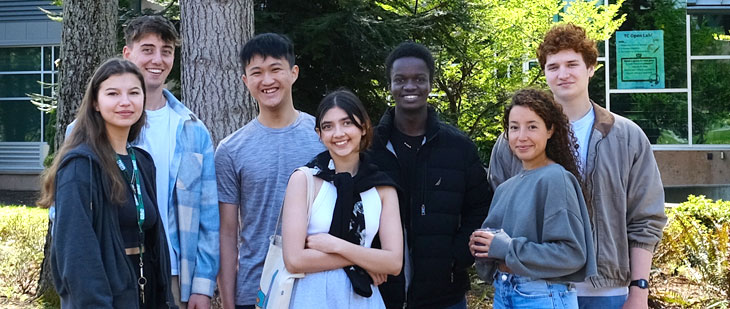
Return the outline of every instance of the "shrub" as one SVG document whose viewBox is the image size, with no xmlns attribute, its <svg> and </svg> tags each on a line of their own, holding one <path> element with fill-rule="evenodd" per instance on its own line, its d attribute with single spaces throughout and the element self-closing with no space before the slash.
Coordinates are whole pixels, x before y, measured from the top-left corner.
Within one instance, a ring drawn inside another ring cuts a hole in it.
<svg viewBox="0 0 730 309">
<path fill-rule="evenodd" d="M 730 299 L 730 252 L 729 248 L 730 240 L 730 202 L 720 200 L 714 201 L 701 196 L 690 195 L 687 202 L 682 203 L 676 207 L 667 209 L 668 223 L 664 230 L 664 236 L 655 254 L 654 260 L 656 265 L 661 267 L 664 272 L 671 276 L 680 275 L 688 279 L 704 291 L 704 295 L 711 295 L 714 300 Z M 669 296 L 666 301 L 672 302 Z"/>
<path fill-rule="evenodd" d="M 470 278 L 471 284 L 470 289 L 467 294 L 467 298 L 468 308 L 491 308 L 493 305 L 494 291 L 494 287 L 479 278 L 476 272 L 475 266 L 471 266 L 468 273 Z"/>
<path fill-rule="evenodd" d="M 22 206 L 0 206 L 0 296 L 22 300 L 35 293 L 36 286 L 43 257 L 43 250 L 48 223 L 48 210 Z"/>
</svg>

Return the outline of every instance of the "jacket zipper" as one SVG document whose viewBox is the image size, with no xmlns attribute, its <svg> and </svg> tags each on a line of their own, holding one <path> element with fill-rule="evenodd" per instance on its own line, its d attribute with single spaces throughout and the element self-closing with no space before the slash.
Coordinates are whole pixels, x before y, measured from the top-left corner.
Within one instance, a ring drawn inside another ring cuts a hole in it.
<svg viewBox="0 0 730 309">
<path fill-rule="evenodd" d="M 598 229 L 595 223 L 596 211 L 594 206 L 595 184 L 595 172 L 597 167 L 598 155 L 598 150 L 600 145 L 604 138 L 601 133 L 601 138 L 596 142 L 595 151 L 595 155 L 593 159 L 593 168 L 590 174 L 591 183 L 590 194 L 590 204 L 592 214 L 590 218 L 591 223 L 594 230 L 594 242 L 596 254 L 595 254 L 597 259 L 599 255 L 599 250 L 600 246 L 598 240 Z M 595 287 L 595 283 L 593 281 L 594 278 L 591 278 L 591 282 Z"/>
<path fill-rule="evenodd" d="M 90 182 L 89 185 L 90 189 L 89 196 L 89 205 L 90 209 L 92 212 L 92 219 L 93 217 L 93 197 L 92 199 L 93 194 L 92 190 L 93 180 L 92 173 L 93 171 L 92 160 L 91 156 L 87 156 L 87 157 L 89 160 L 89 178 Z"/>
<path fill-rule="evenodd" d="M 425 216 L 426 214 L 426 207 L 425 203 L 426 199 L 427 177 L 428 173 L 427 163 L 423 168 L 423 174 L 421 191 L 422 195 L 421 206 L 420 212 L 421 216 Z M 425 145 L 425 141 L 417 151 L 416 157 L 418 158 L 419 155 L 422 154 L 422 150 L 424 145 Z M 424 162 L 428 160 L 428 158 L 424 158 Z"/>
</svg>

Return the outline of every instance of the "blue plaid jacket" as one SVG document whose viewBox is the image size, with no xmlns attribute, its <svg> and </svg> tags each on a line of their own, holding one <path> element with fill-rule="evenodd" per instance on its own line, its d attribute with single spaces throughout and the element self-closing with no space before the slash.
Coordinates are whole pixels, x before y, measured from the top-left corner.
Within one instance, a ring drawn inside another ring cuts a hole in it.
<svg viewBox="0 0 730 309">
<path fill-rule="evenodd" d="M 178 270 L 180 286 L 181 301 L 187 302 L 192 293 L 213 296 L 220 261 L 219 240 L 219 213 L 214 160 L 214 147 L 208 130 L 204 124 L 168 90 L 162 90 L 169 107 L 180 115 L 181 119 L 177 126 L 175 150 L 170 165 L 168 212 L 168 227 L 178 227 L 167 231 L 168 237 L 178 257 Z"/>
</svg>

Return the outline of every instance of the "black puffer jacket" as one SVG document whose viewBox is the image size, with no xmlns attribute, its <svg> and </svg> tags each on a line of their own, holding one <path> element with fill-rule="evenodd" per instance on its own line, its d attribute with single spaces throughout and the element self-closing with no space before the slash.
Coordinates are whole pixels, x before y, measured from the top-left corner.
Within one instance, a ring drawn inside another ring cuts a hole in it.
<svg viewBox="0 0 730 309">
<path fill-rule="evenodd" d="M 406 296 L 404 272 L 396 277 L 389 277 L 387 282 L 379 287 L 388 308 L 403 308 L 404 304 L 409 308 L 439 308 L 455 304 L 462 300 L 470 284 L 466 270 L 475 262 L 468 249 L 469 236 L 475 229 L 479 228 L 487 215 L 492 195 L 491 187 L 487 183 L 485 170 L 479 159 L 474 143 L 458 129 L 439 120 L 435 110 L 429 106 L 425 142 L 416 154 L 415 173 L 402 176 L 402 167 L 389 143 L 394 124 L 394 108 L 388 109 L 376 129 L 373 146 L 370 151 L 376 164 L 393 178 L 408 194 L 399 194 L 401 217 L 406 231 L 407 253 L 412 262 L 412 279 Z"/>
</svg>

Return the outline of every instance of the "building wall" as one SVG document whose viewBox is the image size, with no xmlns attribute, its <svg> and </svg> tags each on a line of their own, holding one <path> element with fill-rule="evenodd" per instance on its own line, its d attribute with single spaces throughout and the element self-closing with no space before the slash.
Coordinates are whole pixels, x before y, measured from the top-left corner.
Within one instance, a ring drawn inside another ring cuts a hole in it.
<svg viewBox="0 0 730 309">
<path fill-rule="evenodd" d="M 38 173 L 20 174 L 7 174 L 0 172 L 0 191 L 40 191 L 40 177 Z"/>
<path fill-rule="evenodd" d="M 18 1 L 0 0 L 0 190 L 25 191 L 35 191 L 39 189 L 39 175 L 42 170 L 42 158 L 46 154 L 41 149 L 48 147 L 43 141 L 44 130 L 43 126 L 47 124 L 47 117 L 33 106 L 25 93 L 35 93 L 50 95 L 50 89 L 44 89 L 36 81 L 55 82 L 56 67 L 51 63 L 58 55 L 58 47 L 61 41 L 62 24 L 49 19 L 46 13 L 39 8 L 55 13 L 61 13 L 60 7 L 50 5 L 50 1 Z"/>
<path fill-rule="evenodd" d="M 669 186 L 726 185 L 730 184 L 730 151 L 724 150 L 709 150 L 705 151 L 697 150 L 688 150 L 666 151 L 654 151 L 664 185 Z"/>
<path fill-rule="evenodd" d="M 50 5 L 50 1 L 18 1 L 0 0 L 0 46 L 29 46 L 52 45 L 60 44 L 61 38 L 61 23 L 50 20 L 44 12 L 38 8 L 42 8 L 53 13 L 60 13 L 61 8 L 56 6 Z"/>
</svg>

